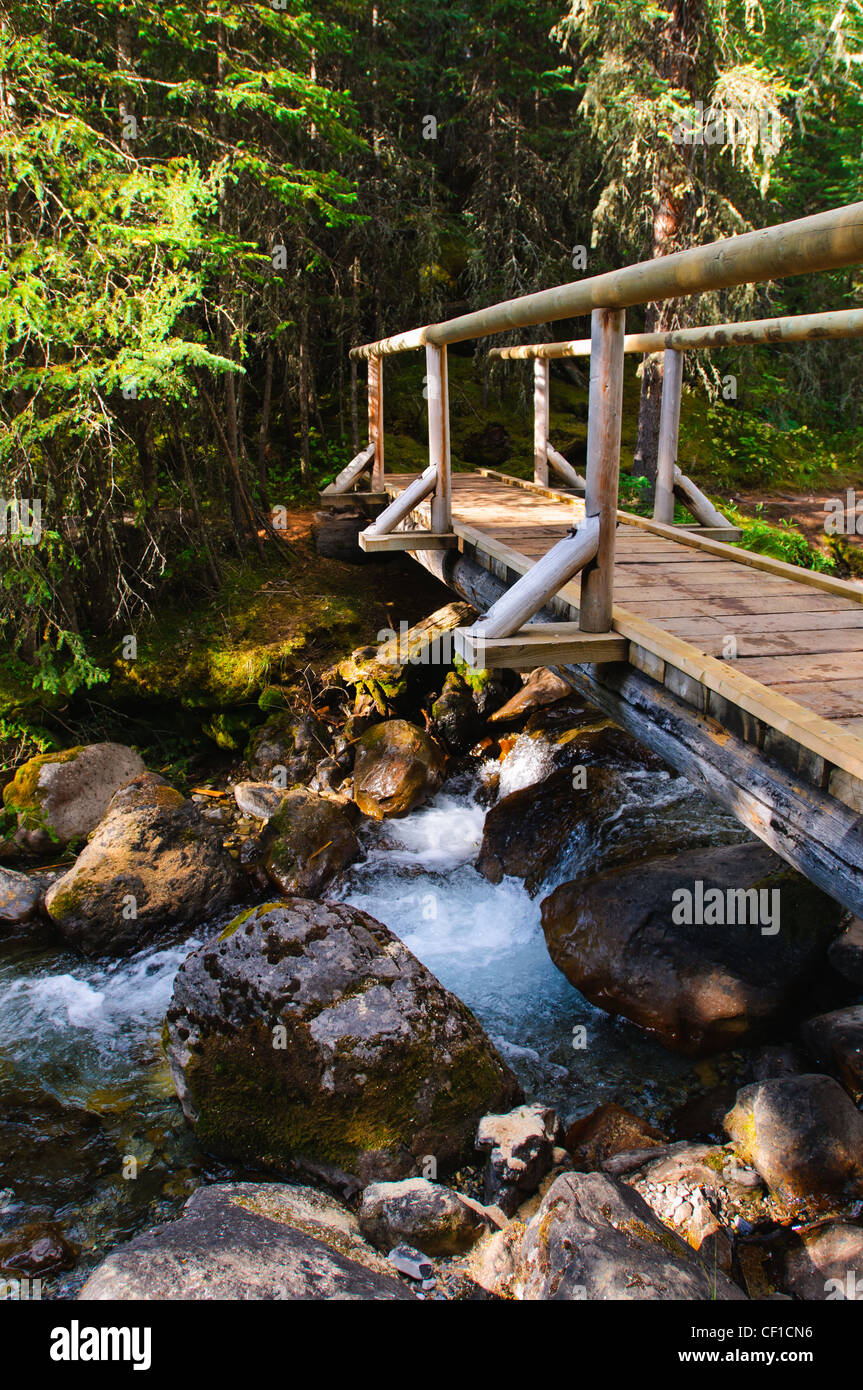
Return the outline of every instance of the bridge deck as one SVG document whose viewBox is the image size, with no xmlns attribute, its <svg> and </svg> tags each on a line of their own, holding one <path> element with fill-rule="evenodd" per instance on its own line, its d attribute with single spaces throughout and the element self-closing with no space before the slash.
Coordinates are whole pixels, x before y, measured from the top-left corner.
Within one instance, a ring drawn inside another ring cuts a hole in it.
<svg viewBox="0 0 863 1390">
<path fill-rule="evenodd" d="M 721 722 L 730 705 L 756 719 L 762 731 L 752 740 L 762 744 L 764 727 L 786 737 L 824 761 L 815 781 L 861 811 L 859 779 L 863 779 L 863 590 L 846 582 L 793 567 L 720 543 L 621 513 L 616 539 L 614 628 L 630 640 L 630 662 Z M 572 495 L 484 471 L 453 475 L 453 526 L 462 549 L 498 576 L 514 578 L 525 571 L 583 515 L 583 502 Z M 558 607 L 575 615 L 580 601 L 578 578 L 560 590 Z M 850 795 L 830 779 L 831 769 L 842 769 L 857 784 Z M 395 496 L 411 478 L 389 474 L 386 487 Z M 422 507 L 414 515 L 425 520 Z"/>
</svg>

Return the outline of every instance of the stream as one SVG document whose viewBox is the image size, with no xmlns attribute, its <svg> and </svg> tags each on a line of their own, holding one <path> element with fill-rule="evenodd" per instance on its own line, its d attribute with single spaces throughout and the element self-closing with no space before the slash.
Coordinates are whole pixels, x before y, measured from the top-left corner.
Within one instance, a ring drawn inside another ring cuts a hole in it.
<svg viewBox="0 0 863 1390">
<path fill-rule="evenodd" d="M 200 1151 L 182 1117 L 160 1046 L 160 1033 L 176 970 L 186 955 L 234 914 L 230 912 L 183 941 L 146 949 L 128 959 L 87 962 L 44 934 L 0 940 L 0 1250 L 5 1232 L 26 1223 L 55 1224 L 81 1253 L 75 1270 L 43 1280 L 42 1297 L 70 1297 L 105 1252 L 143 1228 L 176 1215 L 197 1183 L 229 1172 Z M 535 898 L 513 877 L 491 885 L 474 867 L 490 800 L 540 780 L 552 769 L 542 741 L 520 737 L 504 760 L 449 780 L 432 802 L 402 819 L 366 824 L 361 832 L 366 857 L 337 879 L 328 896 L 352 903 L 385 922 L 438 978 L 474 1011 L 531 1097 L 553 1105 L 566 1121 L 612 1099 L 660 1124 L 689 1093 L 738 1068 L 734 1056 L 705 1063 L 670 1054 L 631 1025 L 591 1006 L 551 964 L 540 925 L 540 900 L 557 883 L 583 872 L 590 846 L 571 843 L 555 875 Z M 641 832 L 700 829 L 707 844 L 744 838 L 737 821 L 699 795 L 685 780 L 660 770 L 628 769 L 625 801 L 610 818 L 626 836 L 637 822 Z M 609 822 L 603 832 L 612 841 L 617 827 Z"/>
</svg>

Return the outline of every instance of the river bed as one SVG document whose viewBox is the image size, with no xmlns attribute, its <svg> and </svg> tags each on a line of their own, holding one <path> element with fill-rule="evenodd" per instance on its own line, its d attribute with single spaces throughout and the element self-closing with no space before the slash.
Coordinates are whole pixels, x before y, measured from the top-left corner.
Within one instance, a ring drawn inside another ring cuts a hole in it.
<svg viewBox="0 0 863 1390">
<path fill-rule="evenodd" d="M 44 935 L 0 941 L 0 1094 L 7 1118 L 0 1117 L 0 1235 L 27 1222 L 55 1222 L 81 1253 L 76 1270 L 43 1280 L 42 1296 L 69 1297 L 105 1251 L 149 1225 L 175 1216 L 196 1184 L 228 1172 L 200 1151 L 179 1110 L 159 1040 L 176 970 L 189 951 L 218 929 L 224 919 L 207 923 L 191 937 L 116 961 L 85 961 Z M 631 1025 L 591 1006 L 556 969 L 548 956 L 540 924 L 541 896 L 588 864 L 591 846 L 573 841 L 556 868 L 556 876 L 532 899 L 519 879 L 490 884 L 475 868 L 487 807 L 492 798 L 540 780 L 550 769 L 548 749 L 539 741 L 520 738 L 501 764 L 489 763 L 449 781 L 433 801 L 401 820 L 363 826 L 364 858 L 334 884 L 329 895 L 354 904 L 385 922 L 428 967 L 476 1013 L 530 1096 L 554 1105 L 565 1121 L 612 1099 L 660 1124 L 690 1092 L 738 1070 L 736 1057 L 701 1063 L 669 1053 Z M 701 830 L 705 844 L 743 838 L 738 823 L 669 772 L 634 767 L 625 774 L 627 795 L 603 829 L 607 837 L 640 833 Z"/>
</svg>

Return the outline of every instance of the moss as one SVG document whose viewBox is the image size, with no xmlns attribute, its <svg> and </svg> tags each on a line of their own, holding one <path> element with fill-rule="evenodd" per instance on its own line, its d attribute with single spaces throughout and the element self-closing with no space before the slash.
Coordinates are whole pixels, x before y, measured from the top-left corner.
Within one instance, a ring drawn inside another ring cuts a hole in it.
<svg viewBox="0 0 863 1390">
<path fill-rule="evenodd" d="M 275 910 L 284 907 L 284 903 L 274 901 L 262 905 L 254 906 L 243 911 L 228 924 L 218 936 L 218 941 L 222 942 L 233 936 L 252 916 L 262 917 Z"/>
<path fill-rule="evenodd" d="M 39 785 L 39 779 L 43 769 L 48 765 L 62 764 L 72 761 L 84 750 L 81 744 L 66 750 L 38 755 L 21 766 L 10 783 L 3 790 L 3 801 L 7 810 L 19 814 L 22 825 L 29 829 L 46 829 L 51 833 L 51 827 L 46 823 Z"/>
</svg>

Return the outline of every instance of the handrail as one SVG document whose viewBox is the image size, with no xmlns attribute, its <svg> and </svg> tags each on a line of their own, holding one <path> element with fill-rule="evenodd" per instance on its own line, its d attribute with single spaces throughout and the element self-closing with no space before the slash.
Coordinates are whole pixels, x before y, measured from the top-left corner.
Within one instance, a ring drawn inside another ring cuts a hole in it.
<svg viewBox="0 0 863 1390">
<path fill-rule="evenodd" d="M 419 349 L 429 343 L 444 346 L 505 331 L 583 316 L 598 308 L 621 308 L 745 284 L 845 267 L 863 259 L 863 201 L 850 205 L 701 246 L 506 301 L 455 318 L 353 348 L 349 355 L 356 360 Z"/>
<path fill-rule="evenodd" d="M 624 352 L 628 354 L 657 352 L 667 349 L 683 350 L 720 348 L 732 345 L 737 346 L 863 337 L 863 308 L 712 325 L 660 332 L 625 335 Z M 532 360 L 557 359 L 590 355 L 590 338 L 569 341 L 490 348 L 488 357 L 495 360 Z"/>
</svg>

